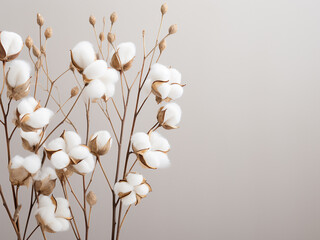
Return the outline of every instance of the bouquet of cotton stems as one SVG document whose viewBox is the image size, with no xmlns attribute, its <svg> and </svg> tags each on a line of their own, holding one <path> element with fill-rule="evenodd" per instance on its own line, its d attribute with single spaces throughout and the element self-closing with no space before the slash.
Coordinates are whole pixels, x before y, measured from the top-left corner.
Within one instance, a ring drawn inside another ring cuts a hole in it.
<svg viewBox="0 0 320 240">
<path fill-rule="evenodd" d="M 0 184 L 0 193 L 3 204 L 18 240 L 31 239 L 36 231 L 41 231 L 43 239 L 47 239 L 47 235 L 72 229 L 75 239 L 89 239 L 90 222 L 94 207 L 98 199 L 91 184 L 95 179 L 96 168 L 101 168 L 107 189 L 113 198 L 110 204 L 112 211 L 111 222 L 106 216 L 106 223 L 111 225 L 110 240 L 120 239 L 120 233 L 127 215 L 131 207 L 140 203 L 152 190 L 150 184 L 136 168 L 140 165 L 147 171 L 153 171 L 170 166 L 169 154 L 170 148 L 169 141 L 164 137 L 165 131 L 177 129 L 181 118 L 181 109 L 175 101 L 183 95 L 183 86 L 180 72 L 174 68 L 159 63 L 160 58 L 166 48 L 166 39 L 177 32 L 177 25 L 171 25 L 165 35 L 160 38 L 164 17 L 169 8 L 164 3 L 161 7 L 161 19 L 156 41 L 148 51 L 145 44 L 145 31 L 142 32 L 143 59 L 140 67 L 136 58 L 136 45 L 131 42 L 116 43 L 116 34 L 112 29 L 118 18 L 116 12 L 110 15 L 110 29 L 106 31 L 107 19 L 103 18 L 103 30 L 97 35 L 96 20 L 95 16 L 90 16 L 89 21 L 93 28 L 97 47 L 87 41 L 80 41 L 70 49 L 70 65 L 55 79 L 49 74 L 46 48 L 54 31 L 49 27 L 44 29 L 45 19 L 37 13 L 37 22 L 40 33 L 39 45 L 35 44 L 30 36 L 26 37 L 25 44 L 19 34 L 7 31 L 0 31 L 0 58 L 3 68 L 3 74 L 0 95 L 1 116 L 0 124 L 4 131 L 1 137 L 5 143 L 9 184 Z M 146 129 L 136 129 L 136 124 L 145 104 L 153 96 L 158 109 L 155 119 Z M 85 104 L 86 134 L 81 136 L 70 114 L 79 107 L 82 100 Z M 99 131 L 90 133 L 90 125 L 94 123 L 89 116 L 91 107 L 96 107 L 105 116 L 107 125 L 101 127 Z M 62 102 L 58 91 L 66 88 L 59 85 L 60 79 L 67 74 L 73 75 L 75 87 L 71 88 L 69 97 Z M 117 158 L 108 160 L 115 162 L 115 169 L 105 168 L 102 160 L 111 150 L 115 149 Z M 18 197 L 19 189 L 24 187 L 30 192 L 30 205 L 24 207 Z M 25 154 L 17 155 L 12 145 L 13 135 L 19 135 Z M 73 189 L 71 178 L 81 178 L 83 192 L 78 196 Z M 11 192 L 14 209 L 9 208 L 8 199 L 1 187 L 8 186 Z M 79 225 L 74 217 L 76 211 L 83 213 L 84 229 L 79 229 Z M 27 60 L 18 59 L 20 52 L 26 49 L 31 59 Z M 135 65 L 138 69 L 138 73 L 134 74 L 135 78 L 130 79 L 127 73 L 133 70 Z M 133 94 L 133 116 L 129 116 L 130 98 Z M 29 223 L 34 217 L 37 224 L 32 230 Z M 20 212 L 22 208 L 27 210 L 27 216 L 21 216 Z M 57 188 L 61 188 L 63 195 L 57 196 Z M 112 97 L 120 94 L 120 103 Z M 69 198 L 74 198 L 76 204 L 69 204 Z M 120 84 L 121 92 L 116 92 L 116 86 Z M 111 115 L 110 105 L 116 113 Z M 123 138 L 125 134 L 130 135 L 128 139 Z M 129 133 L 125 133 L 125 129 L 130 129 Z M 52 121 L 55 117 L 59 121 Z"/>
</svg>

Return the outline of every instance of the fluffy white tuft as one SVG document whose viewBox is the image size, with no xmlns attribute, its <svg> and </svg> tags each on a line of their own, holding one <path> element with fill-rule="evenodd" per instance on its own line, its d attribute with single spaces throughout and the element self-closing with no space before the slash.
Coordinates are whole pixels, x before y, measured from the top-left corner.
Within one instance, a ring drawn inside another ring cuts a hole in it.
<svg viewBox="0 0 320 240">
<path fill-rule="evenodd" d="M 0 35 L 0 41 L 6 53 L 6 56 L 10 56 L 16 54 L 20 52 L 23 46 L 23 41 L 20 35 L 17 34 L 17 33 L 5 31 L 2 31 Z"/>
<path fill-rule="evenodd" d="M 86 88 L 84 92 L 85 97 L 93 99 L 100 98 L 105 94 L 106 90 L 106 88 L 102 81 L 98 79 L 94 79 L 96 80 L 91 81 Z"/>
<path fill-rule="evenodd" d="M 134 189 L 137 194 L 141 196 L 144 196 L 148 194 L 150 190 L 148 186 L 145 184 L 140 184 L 142 185 L 135 186 Z"/>
<path fill-rule="evenodd" d="M 67 218 L 71 217 L 71 214 L 69 208 L 69 203 L 66 199 L 62 198 L 56 198 L 57 204 L 57 208 L 55 214 L 56 217 L 63 218 Z"/>
<path fill-rule="evenodd" d="M 149 139 L 149 138 L 148 134 L 142 132 L 138 132 L 134 134 L 133 135 L 131 139 L 133 148 L 137 151 L 145 149 L 149 149 L 151 146 Z"/>
<path fill-rule="evenodd" d="M 85 146 L 81 145 L 78 145 L 71 149 L 70 153 L 69 151 L 69 156 L 74 159 L 78 159 L 79 160 L 84 159 L 90 155 L 91 154 L 89 148 Z"/>
<path fill-rule="evenodd" d="M 133 190 L 129 195 L 121 199 L 121 200 L 123 204 L 123 205 L 127 206 L 135 203 L 136 201 L 136 194 Z"/>
<path fill-rule="evenodd" d="M 150 71 L 149 76 L 150 77 L 152 81 L 158 81 L 156 80 L 166 81 L 170 80 L 170 73 L 169 69 L 165 66 L 161 64 L 157 63 L 156 63 L 154 64 L 153 64 Z"/>
<path fill-rule="evenodd" d="M 30 78 L 31 74 L 31 69 L 30 65 L 26 62 L 22 60 L 13 60 L 10 64 L 9 69 L 7 73 L 7 80 L 9 85 L 14 88 L 25 83 Z"/>
<path fill-rule="evenodd" d="M 171 89 L 171 85 L 167 83 L 162 83 L 157 89 L 157 90 L 160 94 L 162 99 L 163 99 L 167 98 L 169 94 Z"/>
<path fill-rule="evenodd" d="M 63 137 L 66 144 L 66 152 L 70 152 L 72 148 L 81 144 L 81 137 L 76 132 L 72 131 L 66 131 L 65 133 L 64 131 Z"/>
<path fill-rule="evenodd" d="M 63 138 L 59 137 L 60 138 L 57 138 L 53 140 L 48 144 L 47 149 L 52 150 L 60 150 L 60 149 L 64 151 L 65 151 L 66 147 L 65 140 Z"/>
<path fill-rule="evenodd" d="M 150 142 L 152 147 L 150 148 L 153 150 L 165 151 L 165 152 L 170 150 L 170 145 L 167 139 L 164 138 L 160 133 L 156 132 L 151 132 L 150 137 Z"/>
<path fill-rule="evenodd" d="M 129 173 L 126 177 L 127 182 L 132 186 L 136 186 L 141 184 L 143 181 L 143 176 L 141 174 L 133 173 Z"/>
<path fill-rule="evenodd" d="M 50 180 L 53 180 L 57 178 L 57 177 L 56 173 L 54 169 L 50 167 L 41 167 L 43 168 L 39 171 L 37 173 L 33 178 L 35 180 L 40 180 L 40 181 L 45 179 L 45 178 L 49 177 Z"/>
<path fill-rule="evenodd" d="M 119 72 L 116 70 L 112 68 L 108 68 L 104 74 L 100 79 L 106 84 L 109 83 L 113 83 L 113 84 L 117 82 L 119 80 L 120 76 Z"/>
<path fill-rule="evenodd" d="M 70 162 L 70 158 L 69 158 L 68 154 L 61 150 L 62 151 L 55 152 L 57 153 L 52 154 L 51 158 L 51 162 L 54 167 L 59 170 L 60 169 L 62 169 L 68 166 Z"/>
<path fill-rule="evenodd" d="M 169 70 L 170 72 L 170 79 L 169 83 L 179 83 L 179 84 L 181 83 L 181 79 L 182 77 L 180 72 L 174 68 L 170 68 Z"/>
<path fill-rule="evenodd" d="M 36 112 L 30 113 L 30 117 L 26 122 L 26 124 L 32 127 L 37 129 L 42 128 L 47 125 L 48 125 L 50 120 L 54 114 L 50 109 L 46 108 L 40 108 L 35 111 Z"/>
<path fill-rule="evenodd" d="M 29 144 L 30 146 L 34 146 L 38 144 L 40 142 L 41 138 L 41 136 L 42 130 L 38 130 L 34 132 L 24 132 L 21 128 L 20 133 L 21 138 L 25 139 Z"/>
<path fill-rule="evenodd" d="M 172 84 L 170 88 L 170 93 L 169 91 L 168 97 L 174 100 L 180 98 L 183 94 L 183 87 L 178 84 Z"/>
<path fill-rule="evenodd" d="M 174 126 L 175 126 L 179 123 L 181 119 L 181 115 L 182 113 L 181 109 L 179 105 L 175 103 L 169 103 L 164 106 L 163 111 L 165 110 L 164 121 L 167 125 Z"/>
<path fill-rule="evenodd" d="M 111 139 L 110 142 L 110 146 L 112 145 L 112 141 L 110 133 L 107 131 L 97 131 L 99 132 L 95 132 L 92 136 L 91 139 L 97 138 L 96 139 L 96 141 L 98 149 L 99 149 L 103 148 L 108 142 L 110 138 Z"/>
<path fill-rule="evenodd" d="M 101 79 L 101 78 L 106 72 L 108 67 L 106 61 L 102 60 L 98 60 L 93 62 L 84 69 L 83 73 L 86 77 L 86 78 L 91 80 L 96 79 Z"/>
<path fill-rule="evenodd" d="M 95 163 L 93 158 L 92 154 L 90 154 L 80 162 L 77 164 L 72 166 L 81 174 L 87 174 L 93 171 Z"/>
<path fill-rule="evenodd" d="M 148 94 L 151 92 L 151 88 L 153 81 L 149 78 L 147 78 L 142 89 L 143 92 L 145 92 L 143 93 L 147 95 Z"/>
<path fill-rule="evenodd" d="M 123 193 L 127 193 L 133 191 L 133 186 L 132 186 L 128 183 L 123 181 L 121 182 L 117 182 L 114 186 L 114 190 L 116 194 Z"/>
<path fill-rule="evenodd" d="M 136 48 L 134 44 L 135 43 L 129 42 L 126 42 L 122 43 L 117 46 L 119 58 L 122 65 L 126 64 L 134 58 L 136 54 Z"/>
<path fill-rule="evenodd" d="M 30 174 L 34 174 L 40 169 L 41 165 L 41 161 L 38 155 L 34 154 L 32 154 L 24 159 L 23 166 Z"/>
<path fill-rule="evenodd" d="M 16 169 L 22 166 L 23 166 L 24 158 L 18 155 L 14 156 L 11 160 L 11 167 L 12 169 Z"/>
<path fill-rule="evenodd" d="M 96 60 L 96 54 L 92 44 L 90 42 L 86 41 L 82 41 L 77 44 L 76 45 L 72 50 L 73 59 L 78 66 L 83 69 L 84 69 L 90 64 Z"/>
<path fill-rule="evenodd" d="M 27 98 L 23 98 L 19 103 L 17 107 L 18 112 L 23 116 L 24 115 L 28 113 L 32 113 L 38 104 L 38 102 L 32 97 L 25 97 Z"/>
</svg>

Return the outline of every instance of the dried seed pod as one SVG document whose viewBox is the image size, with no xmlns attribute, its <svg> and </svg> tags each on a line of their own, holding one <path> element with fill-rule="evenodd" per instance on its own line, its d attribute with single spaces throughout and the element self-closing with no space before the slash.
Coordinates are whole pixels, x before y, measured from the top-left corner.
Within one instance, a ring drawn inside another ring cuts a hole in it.
<svg viewBox="0 0 320 240">
<path fill-rule="evenodd" d="M 33 41 L 31 37 L 29 36 L 28 36 L 25 41 L 25 43 L 29 50 L 30 49 L 31 49 L 33 45 Z"/>
<path fill-rule="evenodd" d="M 94 192 L 92 191 L 91 191 L 87 194 L 86 199 L 86 200 L 90 206 L 90 207 L 94 206 L 97 202 L 97 198 Z"/>
<path fill-rule="evenodd" d="M 76 86 L 71 89 L 71 93 L 69 94 L 71 94 L 71 98 L 75 96 L 79 93 L 79 89 L 78 86 Z"/>
<path fill-rule="evenodd" d="M 41 46 L 40 49 L 41 53 L 44 54 L 45 54 L 46 50 L 45 46 Z"/>
<path fill-rule="evenodd" d="M 107 38 L 109 43 L 113 43 L 115 40 L 115 34 L 114 34 L 110 32 L 109 31 Z"/>
<path fill-rule="evenodd" d="M 39 12 L 37 15 L 37 23 L 40 27 L 41 26 L 44 24 L 44 19 Z"/>
<path fill-rule="evenodd" d="M 159 48 L 161 54 L 166 47 L 166 40 L 164 39 L 159 43 Z"/>
<path fill-rule="evenodd" d="M 40 50 L 34 45 L 33 44 L 32 49 L 33 53 L 35 57 L 39 58 L 41 54 Z"/>
<path fill-rule="evenodd" d="M 44 34 L 46 39 L 51 38 L 53 33 L 53 31 L 51 27 L 48 27 L 45 31 L 45 33 Z"/>
<path fill-rule="evenodd" d="M 116 12 L 113 12 L 110 16 L 110 20 L 113 25 L 114 21 L 115 23 L 118 17 Z"/>
<path fill-rule="evenodd" d="M 104 31 L 103 33 L 102 31 L 99 35 L 99 39 L 102 41 L 106 40 L 105 39 Z"/>
<path fill-rule="evenodd" d="M 174 24 L 169 27 L 169 31 L 168 31 L 170 35 L 173 34 L 175 34 L 176 33 L 178 29 L 177 28 L 177 24 Z"/>
<path fill-rule="evenodd" d="M 92 26 L 95 26 L 96 20 L 96 19 L 92 14 L 89 18 L 89 21 Z"/>
<path fill-rule="evenodd" d="M 168 6 L 167 3 L 163 3 L 165 4 L 162 4 L 161 8 L 161 12 L 163 16 L 168 10 Z"/>
</svg>

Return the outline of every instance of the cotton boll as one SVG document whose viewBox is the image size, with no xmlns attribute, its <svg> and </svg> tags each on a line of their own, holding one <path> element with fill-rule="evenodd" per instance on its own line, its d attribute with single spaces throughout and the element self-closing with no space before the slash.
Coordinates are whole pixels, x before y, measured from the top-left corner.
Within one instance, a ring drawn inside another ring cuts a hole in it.
<svg viewBox="0 0 320 240">
<path fill-rule="evenodd" d="M 91 81 L 87 87 L 85 89 L 84 94 L 87 98 L 96 99 L 100 98 L 105 94 L 106 90 L 105 86 L 101 80 L 97 79 L 94 79 L 96 80 Z"/>
<path fill-rule="evenodd" d="M 95 133 L 94 133 L 92 137 L 93 138 L 91 139 L 96 138 L 97 147 L 99 148 L 103 148 L 108 142 L 111 138 L 111 136 L 109 132 L 107 131 L 99 131 Z"/>
<path fill-rule="evenodd" d="M 38 102 L 32 97 L 27 97 L 23 99 L 22 99 L 19 103 L 17 107 L 19 114 L 24 115 L 28 113 L 32 113 L 38 104 Z"/>
<path fill-rule="evenodd" d="M 21 50 L 23 46 L 23 41 L 20 35 L 17 34 L 17 33 L 5 31 L 2 31 L 0 34 L 0 41 L 2 46 L 5 51 L 6 55 L 5 57 L 9 57 L 13 55 L 18 54 Z"/>
<path fill-rule="evenodd" d="M 124 42 L 126 43 L 122 43 L 117 46 L 118 51 L 118 55 L 120 59 L 121 64 L 125 65 L 126 64 L 132 60 L 135 56 L 136 52 L 136 48 L 134 44 L 135 43 L 129 42 Z"/>
<path fill-rule="evenodd" d="M 117 82 L 118 81 L 119 81 L 120 76 L 118 71 L 112 68 L 108 68 L 106 72 L 105 72 L 103 76 L 100 77 L 100 80 L 104 82 L 105 84 L 109 83 L 113 83 L 113 84 Z"/>
<path fill-rule="evenodd" d="M 90 152 L 89 148 L 83 145 L 78 145 L 80 146 L 76 146 L 70 150 L 69 155 L 72 158 L 76 160 L 80 160 L 84 159 L 89 156 L 90 156 L 91 153 Z"/>
<path fill-rule="evenodd" d="M 87 79 L 91 80 L 96 79 L 101 79 L 101 78 L 106 72 L 108 67 L 106 61 L 102 60 L 98 60 L 91 63 L 91 64 L 87 66 L 83 72 L 83 73 Z"/>
<path fill-rule="evenodd" d="M 126 177 L 127 182 L 132 186 L 136 186 L 141 184 L 143 181 L 143 176 L 140 174 L 133 173 L 129 173 Z"/>
<path fill-rule="evenodd" d="M 172 84 L 170 90 L 169 95 L 168 93 L 168 97 L 174 100 L 175 100 L 179 98 L 183 95 L 183 87 L 181 85 L 177 84 Z"/>
<path fill-rule="evenodd" d="M 177 70 L 173 68 L 171 68 L 169 69 L 170 73 L 170 79 L 169 83 L 176 83 L 180 84 L 181 82 L 181 73 Z"/>
<path fill-rule="evenodd" d="M 53 206 L 52 201 L 50 198 L 50 197 L 44 195 L 40 195 L 39 197 L 39 201 L 38 208 L 50 207 Z"/>
<path fill-rule="evenodd" d="M 138 194 L 140 196 L 144 196 L 148 194 L 150 190 L 147 184 L 140 184 L 142 185 L 135 186 L 134 191 L 135 189 L 136 194 Z"/>
<path fill-rule="evenodd" d="M 57 138 L 53 140 L 48 144 L 47 149 L 52 150 L 60 150 L 60 149 L 64 151 L 65 151 L 66 147 L 66 144 L 64 139 L 60 137 L 58 138 Z"/>
<path fill-rule="evenodd" d="M 114 190 L 117 195 L 120 193 L 127 193 L 133 191 L 133 186 L 132 186 L 128 183 L 124 181 L 120 181 L 122 182 L 117 182 L 114 186 Z"/>
<path fill-rule="evenodd" d="M 171 76 L 169 69 L 165 66 L 161 64 L 157 63 L 156 63 L 152 65 L 149 75 L 150 79 L 153 81 L 161 80 L 162 81 L 168 81 L 170 78 L 170 74 Z"/>
<path fill-rule="evenodd" d="M 157 150 L 166 152 L 170 150 L 170 145 L 167 139 L 165 139 L 162 135 L 157 132 L 151 132 L 150 135 L 150 142 L 152 147 L 150 148 L 153 150 Z"/>
<path fill-rule="evenodd" d="M 70 225 L 68 220 L 61 218 L 60 218 L 55 219 L 59 222 L 60 226 L 60 231 L 58 232 L 67 231 L 69 229 L 69 225 Z"/>
<path fill-rule="evenodd" d="M 168 104 L 164 106 L 163 111 L 165 111 L 164 120 L 164 122 L 166 125 L 175 126 L 180 122 L 181 118 L 181 109 L 179 105 L 175 103 L 168 103 Z"/>
<path fill-rule="evenodd" d="M 31 69 L 30 65 L 26 62 L 22 60 L 13 60 L 10 65 L 7 74 L 7 81 L 10 86 L 14 88 L 23 84 L 28 81 L 31 75 Z"/>
<path fill-rule="evenodd" d="M 122 198 L 121 200 L 123 204 L 123 205 L 128 206 L 135 203 L 137 199 L 136 197 L 136 193 L 133 191 L 127 196 Z"/>
<path fill-rule="evenodd" d="M 11 169 L 16 169 L 22 166 L 24 161 L 24 158 L 18 155 L 14 156 L 11 160 Z"/>
<path fill-rule="evenodd" d="M 62 198 L 56 198 L 57 203 L 57 207 L 55 213 L 55 217 L 62 218 L 70 218 L 71 216 L 71 214 L 69 208 L 69 203 L 66 199 Z"/>
<path fill-rule="evenodd" d="M 72 50 L 72 56 L 74 65 L 78 68 L 80 68 L 79 70 L 84 69 L 90 64 L 96 60 L 96 54 L 93 47 L 91 43 L 87 41 L 81 41 L 83 42 L 79 42 Z"/>
<path fill-rule="evenodd" d="M 39 202 L 39 206 L 35 213 L 35 215 L 39 215 L 40 217 L 46 225 L 51 222 L 55 220 L 54 213 L 55 206 L 52 203 L 50 206 L 40 207 L 40 203 Z M 51 201 L 50 197 L 49 200 Z"/>
<path fill-rule="evenodd" d="M 161 158 L 160 153 L 162 152 L 152 151 L 148 151 L 144 153 L 143 157 L 148 167 L 155 169 L 159 167 L 160 163 L 160 156 Z"/>
<path fill-rule="evenodd" d="M 68 154 L 67 154 L 63 151 L 59 151 L 53 154 L 52 155 L 50 160 L 53 166 L 57 169 L 62 169 L 68 166 L 70 162 L 70 158 L 69 158 Z"/>
<path fill-rule="evenodd" d="M 29 144 L 30 146 L 34 146 L 38 144 L 40 142 L 42 130 L 38 130 L 34 132 L 26 132 L 21 129 L 20 132 L 20 134 L 21 138 L 25 139 Z"/>
<path fill-rule="evenodd" d="M 41 161 L 38 155 L 34 154 L 32 154 L 24 159 L 23 166 L 30 174 L 35 174 L 40 169 L 41 165 Z"/>
<path fill-rule="evenodd" d="M 147 149 L 151 148 L 151 143 L 150 145 L 149 137 L 146 133 L 140 132 L 133 134 L 132 139 L 131 137 L 132 145 L 135 151 L 138 151 Z"/>
<path fill-rule="evenodd" d="M 65 131 L 63 135 L 63 138 L 66 144 L 66 152 L 70 152 L 72 148 L 81 144 L 81 137 L 76 132 L 72 131 Z"/>
<path fill-rule="evenodd" d="M 171 163 L 169 159 L 167 154 L 161 152 L 157 152 L 158 156 L 159 154 L 158 160 L 159 158 L 159 163 L 158 168 L 166 168 L 170 167 Z"/>
<path fill-rule="evenodd" d="M 110 133 L 107 131 L 99 131 L 95 133 L 90 137 L 89 145 L 88 145 L 91 151 L 92 152 L 99 155 L 103 155 L 107 153 L 109 150 L 112 144 L 112 141 Z"/>
<path fill-rule="evenodd" d="M 40 181 L 45 179 L 46 178 L 50 178 L 48 179 L 53 180 L 57 178 L 57 177 L 56 173 L 54 169 L 50 167 L 44 167 L 39 171 L 38 171 L 36 175 L 32 178 L 35 180 L 36 180 Z"/>
<path fill-rule="evenodd" d="M 115 91 L 115 85 L 111 83 L 109 84 L 105 84 L 105 93 L 106 97 L 112 97 L 114 95 Z"/>
<path fill-rule="evenodd" d="M 59 219 L 54 218 L 53 220 L 47 223 L 47 227 L 54 232 L 58 232 L 62 231 L 63 225 L 62 227 L 62 223 L 59 220 Z"/>
<path fill-rule="evenodd" d="M 77 164 L 73 166 L 76 171 L 81 174 L 87 174 L 93 171 L 95 163 L 91 154 L 85 158 Z"/>
<path fill-rule="evenodd" d="M 38 129 L 42 128 L 47 125 L 48 125 L 51 118 L 54 114 L 53 113 L 50 109 L 46 108 L 40 108 L 35 111 L 36 112 L 30 113 L 30 117 L 26 122 L 27 125 L 32 127 L 33 128 Z"/>
<path fill-rule="evenodd" d="M 160 97 L 163 99 L 167 98 L 170 92 L 171 87 L 172 86 L 167 83 L 162 83 L 160 84 L 159 84 L 156 90 L 159 95 L 160 93 Z"/>
</svg>

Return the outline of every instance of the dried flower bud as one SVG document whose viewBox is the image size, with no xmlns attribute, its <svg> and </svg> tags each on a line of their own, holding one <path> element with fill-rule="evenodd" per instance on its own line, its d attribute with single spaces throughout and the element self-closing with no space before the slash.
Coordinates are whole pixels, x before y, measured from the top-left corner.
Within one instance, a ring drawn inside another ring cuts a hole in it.
<svg viewBox="0 0 320 240">
<path fill-rule="evenodd" d="M 161 54 L 166 47 L 166 40 L 164 39 L 159 43 L 159 48 Z"/>
<path fill-rule="evenodd" d="M 46 50 L 45 46 L 41 46 L 40 49 L 41 53 L 44 54 L 45 54 Z"/>
<path fill-rule="evenodd" d="M 97 203 L 97 199 L 96 194 L 92 191 L 91 191 L 87 194 L 86 199 L 87 201 L 90 206 L 91 207 Z"/>
<path fill-rule="evenodd" d="M 169 32 L 168 30 L 169 34 L 175 34 L 176 33 L 178 29 L 177 28 L 177 24 L 174 24 L 169 27 Z"/>
<path fill-rule="evenodd" d="M 71 93 L 69 94 L 71 94 L 71 98 L 75 96 L 79 93 L 79 89 L 78 86 L 76 86 L 71 89 Z"/>
<path fill-rule="evenodd" d="M 46 39 L 53 37 L 52 36 L 53 31 L 51 27 L 48 27 L 45 31 L 45 33 L 44 34 Z"/>
<path fill-rule="evenodd" d="M 96 19 L 92 14 L 89 18 L 89 21 L 92 26 L 95 26 L 96 20 Z"/>
<path fill-rule="evenodd" d="M 114 21 L 115 23 L 118 17 L 116 12 L 113 12 L 110 16 L 110 20 L 113 25 Z"/>
<path fill-rule="evenodd" d="M 32 49 L 33 53 L 35 57 L 39 58 L 41 54 L 40 50 L 34 45 L 33 44 Z"/>
<path fill-rule="evenodd" d="M 104 31 L 103 33 L 102 31 L 99 35 L 99 37 L 100 41 L 104 41 L 105 39 Z"/>
<path fill-rule="evenodd" d="M 168 10 L 168 6 L 167 3 L 163 3 L 165 4 L 162 4 L 161 8 L 161 12 L 163 16 Z"/>
<path fill-rule="evenodd" d="M 44 19 L 39 12 L 37 15 L 37 23 L 40 27 L 41 26 L 44 24 Z"/>
<path fill-rule="evenodd" d="M 107 38 L 109 43 L 113 43 L 115 40 L 115 34 L 114 34 L 110 32 L 109 31 Z"/>
<path fill-rule="evenodd" d="M 33 41 L 31 37 L 29 36 L 28 36 L 25 41 L 26 46 L 27 46 L 30 50 L 33 45 Z"/>
</svg>

